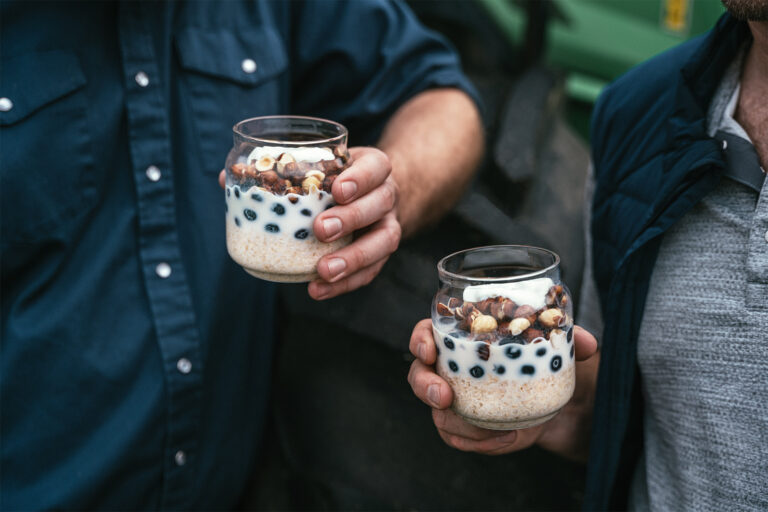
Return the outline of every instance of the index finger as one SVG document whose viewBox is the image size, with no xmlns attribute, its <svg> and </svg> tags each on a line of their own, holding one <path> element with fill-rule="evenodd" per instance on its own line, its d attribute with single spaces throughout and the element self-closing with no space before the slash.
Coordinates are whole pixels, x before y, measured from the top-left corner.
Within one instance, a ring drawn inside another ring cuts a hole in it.
<svg viewBox="0 0 768 512">
<path fill-rule="evenodd" d="M 386 154 L 380 150 L 372 147 L 349 148 L 353 163 L 339 175 L 333 183 L 331 191 L 337 204 L 346 204 L 366 194 L 382 185 L 391 172 L 391 164 Z"/>
</svg>

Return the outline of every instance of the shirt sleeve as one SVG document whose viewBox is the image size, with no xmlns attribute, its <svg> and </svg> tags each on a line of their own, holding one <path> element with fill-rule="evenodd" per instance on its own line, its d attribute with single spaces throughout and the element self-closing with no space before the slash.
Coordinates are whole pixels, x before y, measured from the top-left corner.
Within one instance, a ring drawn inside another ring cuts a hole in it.
<svg viewBox="0 0 768 512">
<path fill-rule="evenodd" d="M 482 111 L 481 103 L 477 92 L 462 72 L 458 55 L 443 37 L 421 25 L 412 12 L 403 3 L 382 0 L 324 1 L 310 0 L 294 4 L 291 44 L 291 63 L 292 109 L 295 113 L 329 118 L 345 124 L 350 131 L 352 144 L 372 144 L 377 140 L 387 120 L 399 106 L 418 93 L 430 88 L 451 87 L 461 89 L 471 97 Z"/>
</svg>

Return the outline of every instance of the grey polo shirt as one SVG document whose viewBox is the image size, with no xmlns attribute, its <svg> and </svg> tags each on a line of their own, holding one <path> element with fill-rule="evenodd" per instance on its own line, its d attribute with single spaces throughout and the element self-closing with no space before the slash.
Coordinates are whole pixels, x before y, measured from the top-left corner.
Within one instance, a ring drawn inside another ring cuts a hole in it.
<svg viewBox="0 0 768 512">
<path fill-rule="evenodd" d="M 644 452 L 635 472 L 629 506 L 636 510 L 768 510 L 768 184 L 748 135 L 733 117 L 738 100 L 741 57 L 727 71 L 711 104 L 708 119 L 709 134 L 723 142 L 728 166 L 727 178 L 665 234 L 652 276 L 638 342 L 638 356 L 644 401 Z"/>
</svg>

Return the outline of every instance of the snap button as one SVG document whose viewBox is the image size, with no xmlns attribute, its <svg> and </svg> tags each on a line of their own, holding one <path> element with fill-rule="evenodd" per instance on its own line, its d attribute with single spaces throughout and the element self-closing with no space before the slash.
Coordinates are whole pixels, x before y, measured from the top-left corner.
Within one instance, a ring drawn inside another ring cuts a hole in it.
<svg viewBox="0 0 768 512">
<path fill-rule="evenodd" d="M 255 72 L 257 68 L 257 64 L 256 63 L 253 59 L 247 58 L 243 60 L 241 64 L 242 70 L 246 73 L 250 74 Z"/>
<path fill-rule="evenodd" d="M 147 87 L 149 83 L 149 79 L 147 74 L 145 72 L 141 71 L 135 75 L 135 79 L 137 83 L 140 87 Z"/>
<path fill-rule="evenodd" d="M 13 103 L 10 99 L 6 97 L 2 97 L 1 99 L 0 97 L 0 112 L 6 112 L 10 111 L 13 107 Z"/>
</svg>

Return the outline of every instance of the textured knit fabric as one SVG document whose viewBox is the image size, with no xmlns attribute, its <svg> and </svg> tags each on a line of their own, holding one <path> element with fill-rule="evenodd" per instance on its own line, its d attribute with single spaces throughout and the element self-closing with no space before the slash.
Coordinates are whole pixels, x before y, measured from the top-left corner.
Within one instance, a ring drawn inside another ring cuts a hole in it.
<svg viewBox="0 0 768 512">
<path fill-rule="evenodd" d="M 768 366 L 768 306 L 765 300 L 754 301 L 747 293 L 749 281 L 768 282 L 768 198 L 764 188 L 760 193 L 727 178 L 720 185 L 666 234 L 654 269 L 638 341 L 638 355 L 644 398 L 644 455 L 635 474 L 630 504 L 637 510 L 765 510 L 768 506 L 768 413 L 765 408 L 768 398 L 765 376 Z M 749 140 L 749 136 L 732 117 L 740 93 L 739 78 L 743 59 L 740 55 L 727 70 L 709 108 L 708 133 L 729 132 Z M 758 270 L 757 275 L 748 275 L 749 259 Z"/>
<path fill-rule="evenodd" d="M 633 486 L 632 503 L 637 510 L 768 510 L 768 385 L 768 305 L 765 294 L 755 298 L 748 291 L 753 277 L 762 282 L 763 291 L 768 280 L 768 184 L 759 195 L 743 185 L 727 179 L 666 234 L 653 273 L 639 337 L 638 352 L 644 399 L 644 457 Z M 757 275 L 750 276 L 750 262 L 757 267 Z"/>
</svg>

